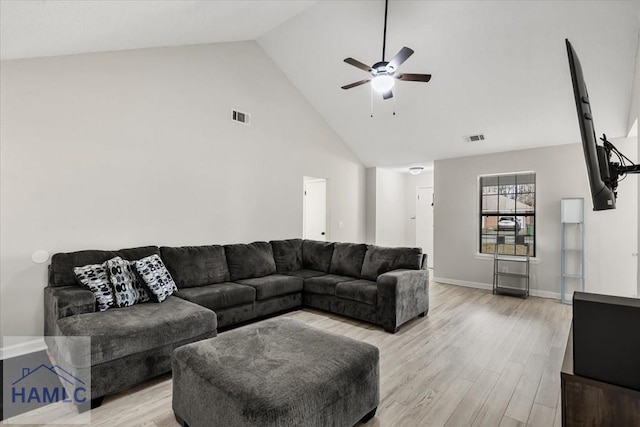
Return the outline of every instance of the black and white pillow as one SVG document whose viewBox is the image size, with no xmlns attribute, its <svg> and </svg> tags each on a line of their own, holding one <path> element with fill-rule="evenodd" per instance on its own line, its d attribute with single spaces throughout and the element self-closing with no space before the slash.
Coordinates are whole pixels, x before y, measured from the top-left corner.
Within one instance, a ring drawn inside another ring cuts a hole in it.
<svg viewBox="0 0 640 427">
<path fill-rule="evenodd" d="M 115 303 L 116 307 L 127 307 L 139 303 L 146 302 L 150 300 L 148 293 L 137 278 L 132 267 L 133 262 L 128 261 L 118 257 L 107 260 L 108 273 L 110 281 L 113 287 L 115 298 Z"/>
<path fill-rule="evenodd" d="M 89 288 L 95 296 L 99 311 L 103 311 L 116 306 L 114 294 L 107 272 L 107 264 L 106 262 L 102 264 L 96 264 L 73 268 L 74 273 L 81 284 Z"/>
<path fill-rule="evenodd" d="M 177 287 L 169 272 L 166 268 L 160 257 L 156 254 L 133 262 L 136 270 L 150 291 L 158 302 L 162 302 L 176 291 Z"/>
</svg>

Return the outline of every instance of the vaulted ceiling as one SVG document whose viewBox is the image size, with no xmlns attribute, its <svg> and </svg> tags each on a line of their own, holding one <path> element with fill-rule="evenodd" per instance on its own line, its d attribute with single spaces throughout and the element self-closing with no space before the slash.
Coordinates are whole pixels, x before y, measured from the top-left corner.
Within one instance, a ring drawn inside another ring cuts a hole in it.
<svg viewBox="0 0 640 427">
<path fill-rule="evenodd" d="M 342 62 L 350 56 L 370 65 L 381 60 L 384 1 L 326 1 L 156 1 L 90 2 L 68 1 L 30 2 L 0 1 L 0 54 L 5 59 L 255 39 L 334 130 L 367 166 L 393 166 L 429 163 L 436 159 L 578 142 L 579 134 L 564 42 L 568 37 L 580 57 L 590 93 L 596 131 L 612 137 L 626 136 L 633 78 L 640 26 L 640 1 L 416 1 L 390 0 L 387 36 L 387 60 L 404 45 L 416 51 L 400 71 L 433 74 L 430 83 L 397 82 L 393 99 L 384 101 L 377 95 L 372 98 L 368 84 L 344 92 L 339 86 L 368 77 L 366 73 Z M 486 139 L 480 143 L 465 142 L 462 137 L 483 132 Z"/>
</svg>

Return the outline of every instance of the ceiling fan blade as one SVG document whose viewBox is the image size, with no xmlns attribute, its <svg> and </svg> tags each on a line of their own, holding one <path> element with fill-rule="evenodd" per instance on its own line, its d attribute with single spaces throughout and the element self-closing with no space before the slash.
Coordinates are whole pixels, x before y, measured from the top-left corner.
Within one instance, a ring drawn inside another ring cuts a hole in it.
<svg viewBox="0 0 640 427">
<path fill-rule="evenodd" d="M 391 60 L 388 65 L 389 66 L 393 67 L 394 70 L 397 70 L 399 66 L 407 60 L 414 52 L 413 50 L 407 47 L 403 47 Z"/>
<path fill-rule="evenodd" d="M 350 57 L 345 59 L 344 58 L 344 62 L 368 72 L 369 72 L 373 71 L 371 67 L 361 62 Z"/>
<path fill-rule="evenodd" d="M 370 78 L 368 79 L 366 79 L 356 82 L 343 86 L 341 88 L 346 90 L 354 87 L 359 86 L 368 82 L 372 79 Z"/>
<path fill-rule="evenodd" d="M 388 91 L 383 93 L 383 99 L 389 99 L 393 97 L 393 93 L 392 90 L 390 90 Z"/>
<path fill-rule="evenodd" d="M 407 81 L 417 81 L 426 82 L 430 81 L 432 75 L 428 74 L 418 74 L 402 73 L 404 74 L 397 75 L 396 78 L 400 80 Z"/>
</svg>

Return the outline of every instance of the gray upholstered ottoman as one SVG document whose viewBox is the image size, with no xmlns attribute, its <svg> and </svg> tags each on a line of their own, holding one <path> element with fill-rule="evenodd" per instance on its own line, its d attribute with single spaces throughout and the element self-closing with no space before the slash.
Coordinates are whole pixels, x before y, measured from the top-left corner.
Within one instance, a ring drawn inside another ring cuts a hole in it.
<svg viewBox="0 0 640 427">
<path fill-rule="evenodd" d="M 185 345 L 175 350 L 172 358 L 173 380 L 173 410 L 179 423 L 193 427 L 242 426 L 352 426 L 361 420 L 366 421 L 374 416 L 379 400 L 379 350 L 374 346 L 307 326 L 291 319 L 272 319 L 223 333 L 216 338 Z"/>
</svg>

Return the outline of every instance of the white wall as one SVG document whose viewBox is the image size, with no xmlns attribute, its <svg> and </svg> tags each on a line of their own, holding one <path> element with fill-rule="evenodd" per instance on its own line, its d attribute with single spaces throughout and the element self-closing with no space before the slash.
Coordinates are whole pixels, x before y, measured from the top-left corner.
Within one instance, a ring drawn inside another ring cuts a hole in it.
<svg viewBox="0 0 640 427">
<path fill-rule="evenodd" d="M 375 244 L 382 246 L 405 246 L 405 178 L 406 174 L 388 169 L 376 168 L 376 200 L 375 207 L 376 211 L 375 224 Z"/>
<path fill-rule="evenodd" d="M 478 175 L 524 171 L 535 171 L 537 184 L 536 224 L 537 264 L 532 266 L 532 293 L 543 296 L 558 297 L 560 290 L 560 247 L 561 243 L 560 200 L 565 197 L 585 197 L 586 263 L 586 290 L 591 292 L 630 296 L 636 293 L 636 257 L 631 255 L 637 251 L 638 203 L 637 177 L 630 176 L 620 184 L 617 210 L 593 212 L 582 150 L 579 144 L 560 146 L 436 161 L 434 169 L 435 191 L 435 227 L 434 280 L 453 283 L 488 287 L 492 282 L 492 260 L 478 257 Z M 637 144 L 634 139 L 613 140 L 616 146 L 631 159 L 636 158 Z"/>
<path fill-rule="evenodd" d="M 416 240 L 416 224 L 417 188 L 422 187 L 433 187 L 433 170 L 429 169 L 430 170 L 425 170 L 420 174 L 416 175 L 406 174 L 405 179 L 405 245 L 413 247 L 417 245 Z"/>
<path fill-rule="evenodd" d="M 0 299 L 2 335 L 41 335 L 43 316 L 43 288 L 46 283 L 46 264 L 33 264 L 30 256 L 40 248 L 52 253 L 93 248 L 112 249 L 142 245 L 193 245 L 301 237 L 303 175 L 328 179 L 329 241 L 363 241 L 365 237 L 365 168 L 255 42 L 141 50 L 1 62 L 1 70 L 1 268 Z M 230 121 L 232 107 L 252 114 L 251 127 Z"/>
</svg>

